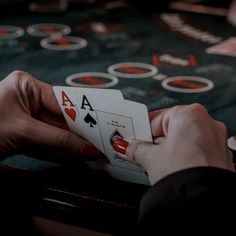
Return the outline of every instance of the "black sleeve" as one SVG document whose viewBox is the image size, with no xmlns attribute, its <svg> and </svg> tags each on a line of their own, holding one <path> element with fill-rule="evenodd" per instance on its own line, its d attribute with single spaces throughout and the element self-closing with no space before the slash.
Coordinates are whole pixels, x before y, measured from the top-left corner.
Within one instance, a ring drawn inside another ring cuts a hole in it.
<svg viewBox="0 0 236 236">
<path fill-rule="evenodd" d="M 236 176 L 233 172 L 217 168 L 207 167 L 199 167 L 184 170 L 165 177 L 148 190 L 141 202 L 138 226 L 141 233 L 154 232 L 165 232 L 186 233 L 190 228 L 194 230 L 193 232 L 218 232 L 218 230 L 231 230 L 235 231 L 236 219 L 235 215 L 236 211 Z"/>
</svg>

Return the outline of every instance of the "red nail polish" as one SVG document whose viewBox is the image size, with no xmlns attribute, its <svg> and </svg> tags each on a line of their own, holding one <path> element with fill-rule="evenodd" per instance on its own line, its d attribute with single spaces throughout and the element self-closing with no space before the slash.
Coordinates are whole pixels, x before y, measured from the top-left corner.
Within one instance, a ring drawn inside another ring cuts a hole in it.
<svg viewBox="0 0 236 236">
<path fill-rule="evenodd" d="M 126 150 L 129 144 L 126 140 L 122 139 L 118 139 L 114 141 L 113 141 L 112 145 L 113 149 L 122 154 L 126 154 Z"/>
<path fill-rule="evenodd" d="M 99 150 L 92 146 L 88 144 L 85 144 L 84 148 L 82 150 L 82 154 L 86 155 L 87 156 L 99 156 L 103 154 L 99 151 Z"/>
</svg>

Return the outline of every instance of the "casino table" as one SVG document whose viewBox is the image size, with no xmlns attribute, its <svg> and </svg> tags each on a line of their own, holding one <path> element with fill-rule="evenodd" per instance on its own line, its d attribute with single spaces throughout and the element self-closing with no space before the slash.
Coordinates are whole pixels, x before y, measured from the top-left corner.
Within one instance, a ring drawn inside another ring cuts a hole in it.
<svg viewBox="0 0 236 236">
<path fill-rule="evenodd" d="M 29 72 L 39 79 L 53 85 L 103 88 L 120 90 L 126 99 L 146 104 L 149 111 L 185 104 L 199 103 L 205 106 L 212 117 L 225 123 L 230 137 L 236 133 L 236 61 L 235 38 L 236 28 L 228 23 L 224 15 L 202 14 L 168 8 L 160 8 L 144 9 L 134 2 L 114 1 L 92 1 L 88 3 L 82 1 L 71 5 L 61 11 L 33 10 L 27 6 L 15 9 L 12 5 L 12 11 L 2 12 L 0 27 L 0 78 L 2 79 L 11 72 L 15 70 L 24 70 Z M 44 191 L 46 195 L 43 209 L 37 209 L 37 214 L 47 215 L 54 218 L 62 213 L 68 216 L 62 219 L 70 219 L 71 224 L 80 224 L 74 219 L 89 218 L 95 211 L 86 203 L 85 198 L 91 203 L 98 212 L 107 210 L 106 221 L 110 219 L 108 215 L 114 216 L 116 224 L 110 227 L 95 220 L 88 227 L 86 219 L 81 224 L 85 227 L 99 228 L 103 231 L 111 233 L 123 232 L 120 227 L 127 227 L 132 231 L 135 227 L 138 211 L 138 204 L 143 193 L 147 190 L 147 186 L 133 184 L 111 179 L 103 173 L 96 173 L 85 166 L 81 175 L 74 166 L 72 172 L 68 166 L 58 175 L 59 166 L 45 161 L 35 160 L 19 154 L 5 159 L 2 164 L 19 168 L 30 171 L 37 172 L 56 173 L 55 181 L 49 184 Z M 62 203 L 67 200 L 74 202 L 73 196 L 77 199 L 79 205 L 91 212 L 82 211 L 82 218 L 79 210 Z M 78 179 L 82 176 L 87 176 L 88 184 L 84 185 Z M 132 221 L 128 227 L 124 220 L 129 217 Z M 64 181 L 61 173 L 66 173 L 63 177 L 69 181 Z M 113 189 L 112 194 L 106 189 Z M 61 199 L 55 203 L 54 198 Z M 79 191 L 78 186 L 82 186 Z"/>
</svg>

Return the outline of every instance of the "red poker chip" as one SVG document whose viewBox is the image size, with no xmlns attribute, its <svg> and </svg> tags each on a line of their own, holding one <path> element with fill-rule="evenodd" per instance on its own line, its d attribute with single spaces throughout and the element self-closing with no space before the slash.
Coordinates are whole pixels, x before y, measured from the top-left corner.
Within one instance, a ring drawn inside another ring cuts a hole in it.
<svg viewBox="0 0 236 236">
<path fill-rule="evenodd" d="M 162 83 L 162 87 L 169 91 L 181 93 L 196 93 L 205 92 L 210 90 L 213 89 L 214 85 L 214 83 L 208 79 L 200 77 L 194 76 L 174 76 L 176 77 L 171 77 L 163 80 Z"/>
<path fill-rule="evenodd" d="M 0 39 L 11 39 L 18 38 L 24 35 L 24 30 L 22 28 L 15 26 L 4 25 L 0 25 Z"/>
<path fill-rule="evenodd" d="M 68 50 L 76 50 L 81 49 L 87 46 L 87 41 L 84 39 L 79 37 L 71 36 L 63 36 L 61 37 L 54 37 L 42 39 L 40 43 L 41 46 L 46 49 L 59 51 Z"/>
<path fill-rule="evenodd" d="M 116 85 L 118 82 L 118 78 L 112 75 L 106 73 L 96 72 L 83 72 L 85 73 L 81 73 L 73 74 L 71 75 L 66 78 L 66 84 L 70 86 L 85 87 L 107 88 Z"/>
<path fill-rule="evenodd" d="M 28 34 L 35 36 L 42 37 L 49 37 L 53 35 L 66 35 L 70 33 L 71 32 L 71 28 L 68 26 L 63 24 L 53 23 L 40 23 L 42 24 L 38 24 L 32 25 L 27 27 L 27 30 Z"/>
<path fill-rule="evenodd" d="M 118 77 L 125 78 L 134 79 L 151 77 L 155 75 L 156 75 L 157 71 L 158 71 L 156 67 L 152 65 L 144 63 L 132 62 L 122 62 L 124 63 L 119 63 L 112 65 L 108 67 L 108 73 Z"/>
</svg>

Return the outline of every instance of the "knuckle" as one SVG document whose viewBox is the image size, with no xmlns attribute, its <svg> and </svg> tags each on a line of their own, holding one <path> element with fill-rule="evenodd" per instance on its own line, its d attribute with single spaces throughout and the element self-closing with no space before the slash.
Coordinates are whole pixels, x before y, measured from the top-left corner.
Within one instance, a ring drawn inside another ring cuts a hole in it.
<svg viewBox="0 0 236 236">
<path fill-rule="evenodd" d="M 171 115 L 172 118 L 177 118 L 183 116 L 183 112 L 182 112 L 185 106 L 181 105 L 177 105 L 177 106 L 172 107 L 169 111 Z"/>
<path fill-rule="evenodd" d="M 131 160 L 133 162 L 137 161 L 136 160 L 137 154 L 138 156 L 140 143 L 139 141 L 135 141 L 135 142 L 130 143 L 127 149 L 126 154 L 129 160 Z"/>
<path fill-rule="evenodd" d="M 134 142 L 130 144 L 129 145 L 126 152 L 126 155 L 129 160 L 135 163 L 139 164 L 143 166 L 145 166 L 145 163 L 148 158 L 150 150 L 150 149 L 145 146 L 150 144 L 143 141 L 136 141 Z"/>
<path fill-rule="evenodd" d="M 198 103 L 193 103 L 195 104 L 192 104 L 187 107 L 186 116 L 188 116 L 189 121 L 192 123 L 204 122 L 209 121 L 210 117 L 208 113 L 208 112 L 204 106 Z"/>
<path fill-rule="evenodd" d="M 208 120 L 209 119 L 209 115 L 205 107 L 202 105 L 198 103 L 192 103 L 194 104 L 179 106 L 175 106 L 174 109 L 175 109 L 171 121 L 173 126 L 178 127 L 181 125 L 187 128 L 194 123 L 202 123 Z"/>
<path fill-rule="evenodd" d="M 17 71 L 14 71 L 6 77 L 6 82 L 7 80 L 11 88 L 23 90 L 27 90 L 28 86 L 29 88 L 31 84 L 32 86 L 33 80 L 33 76 L 27 72 L 23 71 L 15 70 Z"/>
<path fill-rule="evenodd" d="M 206 108 L 202 105 L 199 103 L 192 103 L 194 104 L 186 105 L 177 105 L 172 108 L 173 111 L 176 112 L 181 112 L 182 114 L 183 110 L 185 110 L 195 112 L 206 112 Z"/>
<path fill-rule="evenodd" d="M 16 70 L 12 72 L 11 75 L 13 75 L 17 77 L 25 76 L 29 76 L 31 75 L 27 72 L 19 70 Z"/>
<path fill-rule="evenodd" d="M 182 110 L 180 109 L 184 106 L 178 105 L 177 105 L 173 107 L 172 110 L 174 113 L 178 112 L 180 110 Z"/>
<path fill-rule="evenodd" d="M 190 105 L 188 106 L 190 107 L 188 107 L 190 111 L 191 111 L 198 114 L 199 113 L 206 112 L 206 108 L 202 105 L 198 103 L 194 103 Z"/>
<path fill-rule="evenodd" d="M 11 79 L 16 80 L 24 78 L 29 78 L 33 76 L 27 72 L 18 70 L 16 70 L 12 72 L 8 77 Z"/>
<path fill-rule="evenodd" d="M 216 121 L 217 125 L 221 131 L 225 136 L 227 136 L 227 132 L 228 133 L 226 125 L 222 122 L 220 121 Z"/>
</svg>

